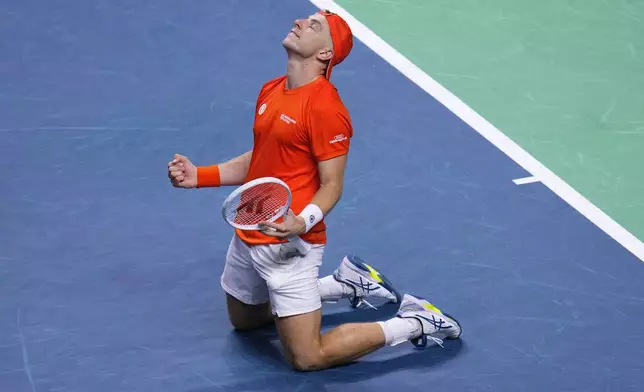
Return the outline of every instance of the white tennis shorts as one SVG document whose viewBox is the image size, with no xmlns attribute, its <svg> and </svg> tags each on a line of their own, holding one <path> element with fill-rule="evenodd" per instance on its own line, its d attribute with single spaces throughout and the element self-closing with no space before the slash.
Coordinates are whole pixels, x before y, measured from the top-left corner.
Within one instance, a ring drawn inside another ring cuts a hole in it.
<svg viewBox="0 0 644 392">
<path fill-rule="evenodd" d="M 225 266 L 221 279 L 221 284 L 224 291 L 245 304 L 256 305 L 270 302 L 273 314 L 279 317 L 284 317 L 311 312 L 321 308 L 321 300 L 318 287 L 319 269 L 323 260 L 324 246 L 312 244 L 310 251 L 302 257 L 290 244 L 260 245 L 250 246 L 243 242 L 237 235 L 233 235 L 227 254 Z"/>
</svg>

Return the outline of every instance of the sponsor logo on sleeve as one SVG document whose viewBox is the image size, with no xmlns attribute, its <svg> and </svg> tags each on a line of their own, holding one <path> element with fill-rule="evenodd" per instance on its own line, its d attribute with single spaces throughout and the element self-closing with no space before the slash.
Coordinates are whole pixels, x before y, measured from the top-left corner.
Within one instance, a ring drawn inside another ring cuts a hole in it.
<svg viewBox="0 0 644 392">
<path fill-rule="evenodd" d="M 332 144 L 344 141 L 348 139 L 344 134 L 338 134 L 340 135 L 336 135 L 330 142 L 330 144 Z"/>
</svg>

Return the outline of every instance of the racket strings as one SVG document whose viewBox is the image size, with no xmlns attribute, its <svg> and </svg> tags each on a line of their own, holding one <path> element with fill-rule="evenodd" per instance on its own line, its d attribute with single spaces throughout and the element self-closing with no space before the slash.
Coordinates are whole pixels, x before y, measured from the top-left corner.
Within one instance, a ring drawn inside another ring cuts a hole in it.
<svg viewBox="0 0 644 392">
<path fill-rule="evenodd" d="M 238 225 L 255 225 L 262 221 L 272 221 L 274 217 L 278 217 L 284 214 L 283 210 L 288 203 L 289 199 L 289 195 L 288 190 L 281 185 L 273 183 L 262 183 L 246 190 L 239 195 L 237 202 L 231 203 L 231 207 L 226 214 L 228 219 Z"/>
</svg>

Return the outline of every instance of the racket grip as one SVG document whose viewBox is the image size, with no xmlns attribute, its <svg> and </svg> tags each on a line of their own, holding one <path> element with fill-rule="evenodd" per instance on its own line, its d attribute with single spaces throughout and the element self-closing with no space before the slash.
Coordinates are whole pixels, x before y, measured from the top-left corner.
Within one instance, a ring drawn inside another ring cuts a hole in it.
<svg viewBox="0 0 644 392">
<path fill-rule="evenodd" d="M 302 240 L 299 236 L 294 236 L 296 237 L 289 237 L 288 240 L 302 255 L 306 255 L 309 251 L 311 248 L 310 244 L 309 244 Z"/>
</svg>

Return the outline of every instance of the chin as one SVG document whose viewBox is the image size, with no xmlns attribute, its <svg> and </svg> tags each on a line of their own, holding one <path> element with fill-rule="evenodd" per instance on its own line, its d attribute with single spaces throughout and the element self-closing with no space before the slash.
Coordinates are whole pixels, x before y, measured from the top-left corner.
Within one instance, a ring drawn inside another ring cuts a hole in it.
<svg viewBox="0 0 644 392">
<path fill-rule="evenodd" d="M 297 45 L 293 42 L 291 38 L 287 36 L 282 42 L 282 44 L 286 49 L 294 52 L 298 52 L 297 47 Z"/>
</svg>

